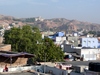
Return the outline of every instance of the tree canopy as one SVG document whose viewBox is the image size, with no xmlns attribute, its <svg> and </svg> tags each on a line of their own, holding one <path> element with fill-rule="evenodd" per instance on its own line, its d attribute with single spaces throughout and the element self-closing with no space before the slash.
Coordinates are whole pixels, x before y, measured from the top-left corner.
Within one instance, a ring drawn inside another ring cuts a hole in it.
<svg viewBox="0 0 100 75">
<path fill-rule="evenodd" d="M 59 46 L 56 46 L 51 39 L 47 38 L 42 39 L 42 37 L 38 28 L 34 27 L 30 27 L 29 25 L 26 25 L 21 28 L 12 28 L 9 30 L 5 31 L 4 37 L 5 39 L 4 43 L 7 44 L 11 44 L 12 48 L 12 51 L 23 52 L 28 52 L 36 55 L 35 59 L 38 61 L 59 61 L 63 60 L 64 55 Z"/>
</svg>

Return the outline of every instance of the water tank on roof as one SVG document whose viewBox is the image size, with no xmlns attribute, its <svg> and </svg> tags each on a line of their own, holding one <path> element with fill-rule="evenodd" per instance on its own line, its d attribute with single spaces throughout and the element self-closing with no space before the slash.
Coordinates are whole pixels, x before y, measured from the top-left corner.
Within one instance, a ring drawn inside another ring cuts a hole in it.
<svg viewBox="0 0 100 75">
<path fill-rule="evenodd" d="M 78 34 L 76 33 L 74 33 L 73 36 L 78 36 Z"/>
<path fill-rule="evenodd" d="M 96 72 L 100 72 L 100 63 L 96 62 L 90 62 L 89 65 L 89 70 L 92 71 Z"/>
<path fill-rule="evenodd" d="M 89 37 L 89 35 L 86 36 Z"/>
<path fill-rule="evenodd" d="M 95 63 L 91 62 L 89 64 L 89 69 L 90 71 L 94 71 L 94 64 Z"/>
</svg>

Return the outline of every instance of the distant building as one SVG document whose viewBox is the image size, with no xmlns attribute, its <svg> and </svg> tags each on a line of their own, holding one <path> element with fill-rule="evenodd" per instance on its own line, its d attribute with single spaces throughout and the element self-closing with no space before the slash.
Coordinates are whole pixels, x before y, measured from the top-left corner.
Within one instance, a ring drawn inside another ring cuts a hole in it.
<svg viewBox="0 0 100 75">
<path fill-rule="evenodd" d="M 20 53 L 14 52 L 11 51 L 11 45 L 9 44 L 0 44 L 0 62 L 1 68 L 2 68 L 6 65 L 5 64 L 9 66 L 15 67 L 16 66 L 22 66 L 27 64 L 28 58 L 33 57 L 35 56 L 32 54 L 27 53 L 23 52 Z M 0 71 L 1 73 L 1 69 Z M 21 62 L 21 60 L 22 60 L 22 61 Z M 3 71 L 4 70 L 2 70 L 2 71 Z"/>
<path fill-rule="evenodd" d="M 47 37 L 53 40 L 55 44 L 60 45 L 66 40 L 65 33 L 63 32 L 58 32 L 54 34 Z"/>
<path fill-rule="evenodd" d="M 78 45 L 78 37 L 76 36 L 68 36 L 67 39 L 70 45 L 71 44 L 73 46 L 77 47 Z"/>
<path fill-rule="evenodd" d="M 40 16 L 38 17 L 37 18 L 36 16 L 35 21 L 43 21 L 44 19 Z"/>
<path fill-rule="evenodd" d="M 66 34 L 63 32 L 57 32 L 57 33 L 53 35 L 55 36 L 62 37 Z"/>
<path fill-rule="evenodd" d="M 42 35 L 50 37 L 54 35 L 54 32 L 48 31 L 46 32 L 41 32 Z"/>
<path fill-rule="evenodd" d="M 66 37 L 55 37 L 54 40 L 55 44 L 61 45 L 66 39 Z"/>
</svg>

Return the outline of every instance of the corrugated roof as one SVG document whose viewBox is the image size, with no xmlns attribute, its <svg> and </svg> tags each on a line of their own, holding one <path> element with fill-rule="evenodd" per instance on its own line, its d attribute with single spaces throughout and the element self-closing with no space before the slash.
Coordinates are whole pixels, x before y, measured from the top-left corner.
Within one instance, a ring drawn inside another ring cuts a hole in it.
<svg viewBox="0 0 100 75">
<path fill-rule="evenodd" d="M 22 56 L 27 58 L 34 57 L 36 56 L 33 54 L 28 53 L 24 52 L 20 52 L 22 53 L 10 54 L 4 53 L 0 53 L 0 56 L 11 58 L 12 57 L 22 57 Z"/>
</svg>

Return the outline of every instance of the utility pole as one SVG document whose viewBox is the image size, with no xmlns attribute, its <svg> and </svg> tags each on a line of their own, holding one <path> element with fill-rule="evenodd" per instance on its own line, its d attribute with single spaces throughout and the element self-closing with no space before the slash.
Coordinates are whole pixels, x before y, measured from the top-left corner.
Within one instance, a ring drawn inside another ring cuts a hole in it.
<svg viewBox="0 0 100 75">
<path fill-rule="evenodd" d="M 44 74 L 46 70 L 46 52 L 45 54 L 44 65 Z"/>
</svg>

